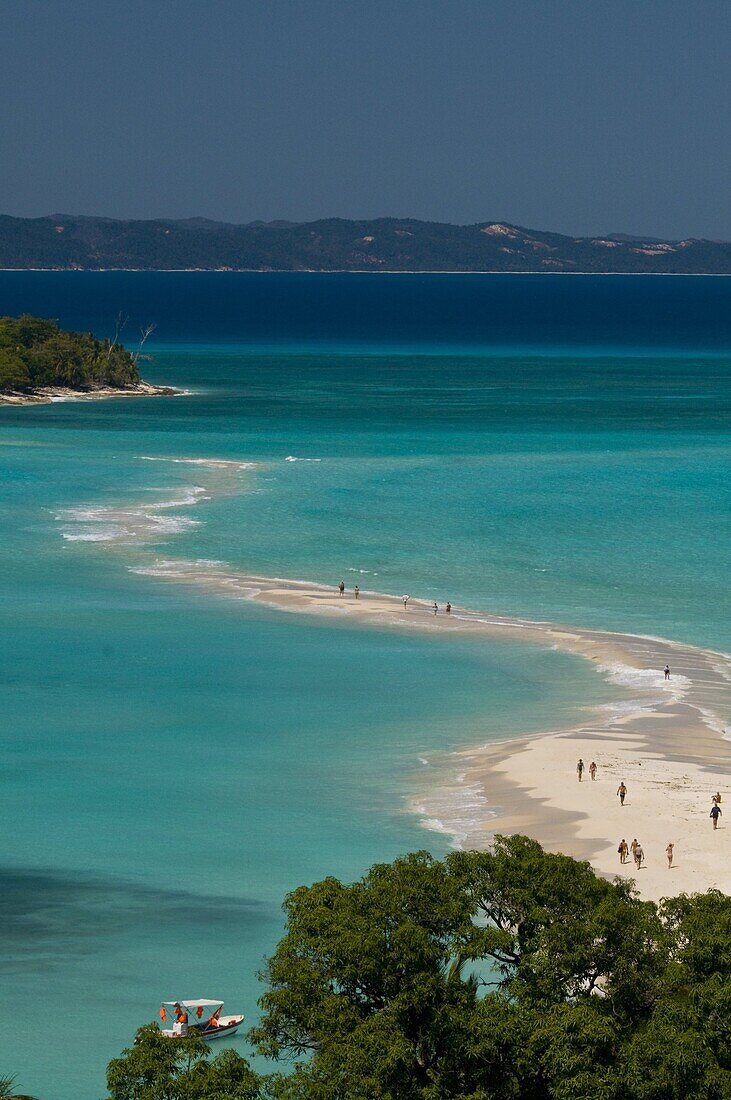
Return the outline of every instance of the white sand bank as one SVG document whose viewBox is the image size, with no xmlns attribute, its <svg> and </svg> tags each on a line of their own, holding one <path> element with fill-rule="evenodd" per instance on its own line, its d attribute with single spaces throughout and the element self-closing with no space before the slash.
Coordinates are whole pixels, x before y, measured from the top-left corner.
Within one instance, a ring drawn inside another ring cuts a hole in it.
<svg viewBox="0 0 731 1100">
<path fill-rule="evenodd" d="M 565 650 L 593 662 L 599 673 L 625 689 L 627 704 L 579 729 L 450 753 L 449 770 L 430 782 L 440 785 L 440 816 L 433 826 L 452 834 L 462 847 L 485 847 L 496 832 L 525 832 L 550 849 L 589 860 L 604 875 L 632 874 L 643 896 L 653 898 L 717 887 L 731 894 L 731 744 L 724 736 L 724 716 L 731 712 L 731 659 L 727 655 L 664 639 L 562 626 L 454 608 L 448 617 L 442 604 L 435 616 L 430 602 L 411 599 L 405 609 L 399 597 L 363 591 L 357 600 L 351 588 L 342 598 L 335 587 L 246 574 L 217 563 L 159 560 L 143 572 L 211 590 L 222 596 L 249 599 L 286 611 L 338 617 L 352 624 L 509 638 Z M 638 873 L 632 862 L 621 868 L 616 850 L 621 838 L 641 840 L 646 863 Z M 715 833 L 708 815 L 713 792 L 720 789 L 728 815 Z M 577 782 L 575 768 L 579 756 L 598 765 L 597 782 Z M 435 787 L 414 799 L 414 810 L 427 819 Z M 479 814 L 465 827 L 464 791 Z M 623 809 L 614 793 L 623 779 L 629 792 Z M 669 871 L 664 850 L 670 840 L 675 844 L 674 867 Z M 450 819 L 448 791 L 455 791 L 454 815 Z M 665 662 L 672 666 L 671 681 L 662 679 Z"/>
</svg>

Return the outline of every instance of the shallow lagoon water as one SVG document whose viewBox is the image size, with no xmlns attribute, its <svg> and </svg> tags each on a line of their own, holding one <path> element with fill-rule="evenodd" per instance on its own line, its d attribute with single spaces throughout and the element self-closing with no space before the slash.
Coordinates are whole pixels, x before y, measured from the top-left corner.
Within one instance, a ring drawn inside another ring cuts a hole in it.
<svg viewBox="0 0 731 1100">
<path fill-rule="evenodd" d="M 578 283 L 511 282 L 515 317 L 537 307 L 537 330 L 500 328 L 491 347 L 484 322 L 506 298 L 506 281 L 476 280 L 456 321 L 454 280 L 428 278 L 430 312 L 421 314 L 428 340 L 417 347 L 420 289 L 411 283 L 405 332 L 396 309 L 378 314 L 368 279 L 338 283 L 339 315 L 328 291 L 319 317 L 310 316 L 313 283 L 302 283 L 300 330 L 265 277 L 227 280 L 218 306 L 206 290 L 209 330 L 190 304 L 209 276 L 89 276 L 57 275 L 37 279 L 3 274 L 1 310 L 27 309 L 102 332 L 124 306 L 161 321 L 147 376 L 191 388 L 191 396 L 0 410 L 0 580 L 2 732 L 2 1005 L 6 1014 L 28 1003 L 58 1016 L 47 1034 L 0 1038 L 0 1072 L 19 1072 L 22 1088 L 48 1100 L 103 1096 L 103 1069 L 164 997 L 219 995 L 252 1018 L 259 991 L 255 973 L 281 933 L 280 902 L 287 889 L 332 874 L 353 879 L 374 862 L 420 846 L 443 852 L 450 838 L 423 829 L 405 809 L 435 755 L 460 745 L 573 724 L 588 706 L 612 702 L 621 694 L 580 661 L 533 647 L 425 637 L 277 613 L 239 600 L 220 599 L 134 571 L 161 557 L 216 559 L 250 571 L 415 595 L 506 613 L 657 634 L 728 649 L 728 622 L 722 599 L 728 575 L 729 369 L 713 320 L 726 292 L 723 280 L 699 303 L 698 281 L 667 280 L 674 318 L 658 287 L 639 281 L 633 308 L 627 281 L 597 281 L 575 350 L 565 348 Z M 257 465 L 241 469 L 167 460 L 194 458 Z M 676 306 L 684 284 L 689 304 L 681 340 Z M 156 532 L 119 516 L 166 517 Z M 338 346 L 322 341 L 329 311 Z M 252 313 L 265 285 L 272 308 Z M 621 322 L 635 316 L 623 349 Z M 437 332 L 434 303 L 446 298 Z M 559 311 L 552 343 L 549 308 Z"/>
</svg>

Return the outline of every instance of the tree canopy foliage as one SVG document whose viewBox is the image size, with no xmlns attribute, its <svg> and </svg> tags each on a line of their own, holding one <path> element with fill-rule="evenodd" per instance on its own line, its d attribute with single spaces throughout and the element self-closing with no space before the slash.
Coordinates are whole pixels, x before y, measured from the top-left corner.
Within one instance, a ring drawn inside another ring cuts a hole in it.
<svg viewBox="0 0 731 1100">
<path fill-rule="evenodd" d="M 63 331 L 56 322 L 25 314 L 19 317 L 0 317 L 0 392 L 29 392 L 42 387 L 62 386 L 80 390 L 91 390 L 105 386 L 123 388 L 135 385 L 140 381 L 135 356 L 115 340 L 99 340 L 90 333 Z"/>
<path fill-rule="evenodd" d="M 295 1061 L 284 1073 L 258 1076 L 230 1050 L 209 1061 L 200 1040 L 167 1040 L 151 1025 L 140 1032 L 141 1043 L 108 1067 L 111 1100 L 197 1100 L 202 1097 L 289 1100 L 655 1100 L 729 1100 L 731 1096 L 731 898 L 716 891 L 654 903 L 641 901 L 629 883 L 597 878 L 588 863 L 544 852 L 535 841 L 520 836 L 497 839 L 490 852 L 455 852 L 440 861 L 423 852 L 373 867 L 362 880 L 346 886 L 333 878 L 294 891 L 285 901 L 286 933 L 266 966 L 261 1020 L 249 1035 L 260 1053 L 278 1061 Z"/>
<path fill-rule="evenodd" d="M 228 1048 L 213 1058 L 207 1043 L 194 1031 L 184 1038 L 171 1039 L 163 1035 L 155 1023 L 138 1030 L 135 1045 L 109 1064 L 107 1072 L 108 1089 L 113 1100 L 255 1100 L 261 1095 L 259 1078 L 236 1051 Z"/>
</svg>

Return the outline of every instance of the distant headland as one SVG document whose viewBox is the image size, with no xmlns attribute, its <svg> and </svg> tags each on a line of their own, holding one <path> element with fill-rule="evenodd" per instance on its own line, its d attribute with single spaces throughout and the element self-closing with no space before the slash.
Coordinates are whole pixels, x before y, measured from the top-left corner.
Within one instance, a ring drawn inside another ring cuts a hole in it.
<svg viewBox="0 0 731 1100">
<path fill-rule="evenodd" d="M 170 387 L 154 386 L 141 380 L 138 367 L 142 346 L 150 330 L 143 332 L 137 352 L 131 352 L 120 343 L 118 338 L 99 340 L 91 334 L 61 330 L 56 322 L 25 314 L 19 317 L 0 317 L 0 405 L 25 405 L 80 398 L 95 398 L 121 396 L 173 395 L 180 392 Z"/>
<path fill-rule="evenodd" d="M 135 221 L 64 215 L 28 219 L 0 215 L 0 269 L 91 270 L 344 271 L 683 274 L 731 274 L 731 242 L 697 239 L 671 240 L 615 234 L 580 237 L 529 229 L 497 221 L 463 226 L 409 219 L 348 220 L 336 218 L 303 223 L 281 221 L 232 224 L 201 219 Z"/>
</svg>

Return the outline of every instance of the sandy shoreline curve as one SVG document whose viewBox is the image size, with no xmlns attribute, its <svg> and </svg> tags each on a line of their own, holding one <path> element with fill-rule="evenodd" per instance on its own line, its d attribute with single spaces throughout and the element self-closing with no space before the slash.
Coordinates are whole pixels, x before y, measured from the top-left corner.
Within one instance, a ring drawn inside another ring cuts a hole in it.
<svg viewBox="0 0 731 1100">
<path fill-rule="evenodd" d="M 576 727 L 463 747 L 448 746 L 422 763 L 408 807 L 426 827 L 447 835 L 458 848 L 486 848 L 496 833 L 526 832 L 550 849 L 590 861 L 599 874 L 633 876 L 643 897 L 654 898 L 715 887 L 731 894 L 731 745 L 725 734 L 731 714 L 731 655 L 659 637 L 579 627 L 454 607 L 450 615 L 426 601 L 363 590 L 357 600 L 352 587 L 342 597 L 335 586 L 248 573 L 223 561 L 161 557 L 152 548 L 161 540 L 199 522 L 177 511 L 210 499 L 246 491 L 247 475 L 261 463 L 193 456 L 142 455 L 140 461 L 186 464 L 206 475 L 205 484 L 176 489 L 172 498 L 126 505 L 93 505 L 61 510 L 58 515 L 63 539 L 140 552 L 127 569 L 162 581 L 186 585 L 219 598 L 252 601 L 280 611 L 378 629 L 415 630 L 433 636 L 481 637 L 531 644 L 572 654 L 591 663 L 598 675 L 622 689 L 622 700 L 583 711 L 588 717 Z M 629 845 L 636 836 L 647 858 L 639 872 L 632 864 L 620 865 L 617 847 L 623 837 Z M 720 791 L 729 818 L 714 832 L 708 815 L 713 792 Z M 669 841 L 675 845 L 674 867 L 669 870 L 664 852 Z M 629 790 L 622 808 L 615 792 L 623 779 Z M 581 756 L 587 768 L 582 783 L 577 781 L 576 762 Z M 590 781 L 588 767 L 593 759 L 597 765 L 597 781 Z M 662 677 L 665 663 L 672 667 L 669 682 Z"/>
<path fill-rule="evenodd" d="M 444 753 L 447 761 L 430 787 L 413 798 L 410 809 L 439 831 L 450 835 L 457 847 L 486 848 L 496 833 L 523 832 L 536 838 L 549 849 L 591 861 L 597 872 L 609 877 L 619 874 L 634 878 L 642 896 L 653 899 L 715 887 L 731 894 L 731 742 L 724 737 L 724 717 L 731 712 L 731 656 L 663 638 L 561 626 L 556 623 L 486 614 L 456 606 L 448 617 L 442 604 L 435 616 L 431 602 L 411 598 L 406 608 L 399 597 L 364 590 L 356 601 L 351 590 L 341 597 L 336 587 L 238 572 L 219 562 L 159 559 L 134 571 L 209 590 L 220 596 L 250 600 L 287 612 L 339 618 L 349 624 L 518 640 L 565 651 L 593 662 L 599 673 L 627 691 L 627 702 L 599 710 L 596 718 L 579 727 Z M 616 849 L 623 836 L 629 845 L 637 836 L 647 859 L 638 872 L 632 862 L 621 867 Z M 719 789 L 729 816 L 714 832 L 709 815 L 712 794 Z M 578 758 L 598 763 L 597 778 L 593 783 L 586 771 L 580 784 L 575 771 Z M 477 813 L 466 828 L 463 807 L 465 790 L 473 792 Z M 671 840 L 675 846 L 674 866 L 669 870 L 664 850 Z M 623 779 L 629 791 L 623 808 L 615 792 Z M 664 663 L 671 665 L 671 680 L 663 680 Z M 454 813 L 450 819 L 450 791 L 454 796 Z"/>
</svg>

